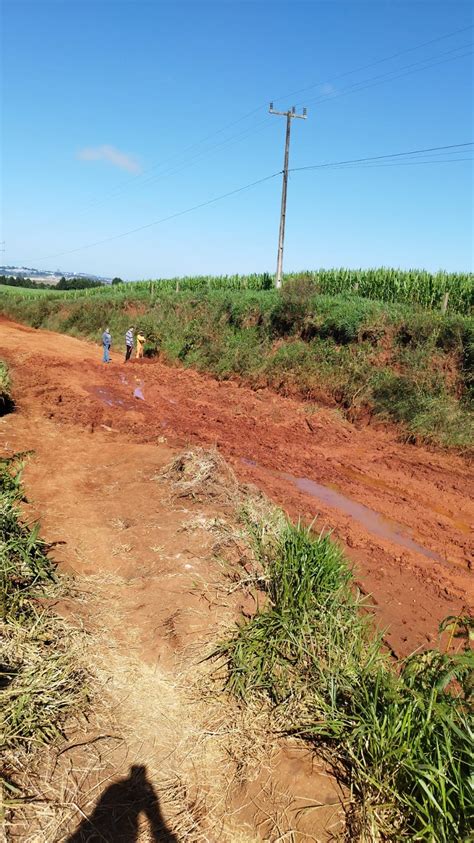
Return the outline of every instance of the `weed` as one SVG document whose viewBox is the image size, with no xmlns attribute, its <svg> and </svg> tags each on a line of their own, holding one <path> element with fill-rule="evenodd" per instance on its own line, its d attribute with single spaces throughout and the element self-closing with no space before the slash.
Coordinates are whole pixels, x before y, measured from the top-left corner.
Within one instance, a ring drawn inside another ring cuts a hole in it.
<svg viewBox="0 0 474 843">
<path fill-rule="evenodd" d="M 270 541 L 265 539 L 265 525 L 251 524 L 258 557 L 265 562 L 268 602 L 249 622 L 239 627 L 227 642 L 222 643 L 216 654 L 226 660 L 228 689 L 242 699 L 266 698 L 273 704 L 278 726 L 283 732 L 304 737 L 328 755 L 353 792 L 353 807 L 348 818 L 350 840 L 404 839 L 434 841 L 468 841 L 472 825 L 472 709 L 469 701 L 474 667 L 473 654 L 468 648 L 454 655 L 437 651 L 413 655 L 394 668 L 381 650 L 381 639 L 374 635 L 369 615 L 361 612 L 362 600 L 354 591 L 352 577 L 342 553 L 327 534 L 314 537 L 309 530 L 280 520 L 278 530 L 272 528 Z"/>
</svg>

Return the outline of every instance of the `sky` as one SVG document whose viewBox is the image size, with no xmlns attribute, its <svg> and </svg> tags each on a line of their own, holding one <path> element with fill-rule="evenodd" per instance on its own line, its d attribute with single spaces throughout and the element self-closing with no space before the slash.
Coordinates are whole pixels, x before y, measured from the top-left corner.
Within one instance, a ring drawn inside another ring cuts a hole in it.
<svg viewBox="0 0 474 843">
<path fill-rule="evenodd" d="M 2 0 L 2 196 L 1 263 L 136 279 L 182 275 L 275 272 L 286 118 L 268 114 L 269 101 L 279 110 L 308 107 L 307 120 L 292 120 L 284 269 L 290 271 L 338 266 L 350 268 L 380 266 L 473 271 L 473 146 L 346 166 L 296 170 L 308 166 L 473 142 L 473 7 L 470 0 L 369 0 L 304 0 L 216 0 L 209 2 L 122 0 Z M 254 186 L 186 213 L 181 212 L 258 181 Z"/>
</svg>

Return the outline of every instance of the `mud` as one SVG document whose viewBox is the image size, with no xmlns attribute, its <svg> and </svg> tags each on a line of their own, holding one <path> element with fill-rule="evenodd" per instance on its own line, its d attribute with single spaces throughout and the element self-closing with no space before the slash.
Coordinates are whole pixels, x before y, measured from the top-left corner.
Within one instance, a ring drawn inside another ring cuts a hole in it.
<svg viewBox="0 0 474 843">
<path fill-rule="evenodd" d="M 301 491 L 337 510 L 349 516 L 363 526 L 373 535 L 378 536 L 400 546 L 414 551 L 439 562 L 443 561 L 440 555 L 426 548 L 414 541 L 402 526 L 381 517 L 378 513 L 366 506 L 355 501 L 339 492 L 336 487 L 326 486 L 304 477 L 296 477 L 285 472 L 271 472 L 274 476 L 279 477 L 291 484 Z M 255 461 L 243 458 L 243 464 L 256 466 Z"/>
<path fill-rule="evenodd" d="M 160 359 L 124 362 L 118 354 L 107 367 L 100 362 L 100 347 L 73 338 L 27 328 L 4 320 L 0 322 L 2 355 L 11 364 L 15 394 L 20 410 L 45 417 L 61 425 L 66 446 L 75 450 L 75 428 L 91 433 L 105 429 L 119 461 L 125 444 L 138 443 L 151 460 L 161 442 L 174 449 L 189 444 L 215 445 L 235 469 L 239 479 L 256 484 L 295 518 L 299 517 L 333 531 L 354 564 L 358 581 L 365 592 L 371 593 L 379 623 L 386 631 L 386 640 L 399 656 L 436 640 L 438 623 L 446 616 L 472 610 L 474 602 L 472 575 L 474 510 L 472 468 L 462 457 L 398 443 L 394 431 L 366 427 L 359 430 L 332 411 L 264 390 L 254 391 L 237 382 L 220 382 L 205 374 L 164 364 Z"/>
</svg>

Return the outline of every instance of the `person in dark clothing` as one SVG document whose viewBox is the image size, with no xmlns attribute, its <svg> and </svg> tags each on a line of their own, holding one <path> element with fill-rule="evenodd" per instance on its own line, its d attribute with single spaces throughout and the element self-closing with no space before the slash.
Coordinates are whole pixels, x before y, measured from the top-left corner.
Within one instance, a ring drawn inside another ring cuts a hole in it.
<svg viewBox="0 0 474 843">
<path fill-rule="evenodd" d="M 133 351 L 134 343 L 134 330 L 131 326 L 126 333 L 125 339 L 126 345 L 125 363 L 129 360 L 131 355 Z"/>
<path fill-rule="evenodd" d="M 106 363 L 110 362 L 110 350 L 112 339 L 108 326 L 102 334 L 103 354 L 103 362 Z"/>
</svg>

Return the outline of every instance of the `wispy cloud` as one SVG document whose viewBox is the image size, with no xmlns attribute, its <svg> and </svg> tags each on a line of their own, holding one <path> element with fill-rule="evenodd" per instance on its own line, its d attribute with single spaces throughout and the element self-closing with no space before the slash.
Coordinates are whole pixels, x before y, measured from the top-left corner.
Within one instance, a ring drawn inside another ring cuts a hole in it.
<svg viewBox="0 0 474 843">
<path fill-rule="evenodd" d="M 81 160 L 88 161 L 105 161 L 119 168 L 134 173 L 141 173 L 141 167 L 137 159 L 130 155 L 123 152 L 111 145 L 104 145 L 96 147 L 87 147 L 82 149 L 77 153 L 77 157 Z"/>
<path fill-rule="evenodd" d="M 321 95 L 328 96 L 328 97 L 335 94 L 337 89 L 330 83 L 323 83 L 323 84 L 319 86 L 319 92 Z"/>
</svg>

